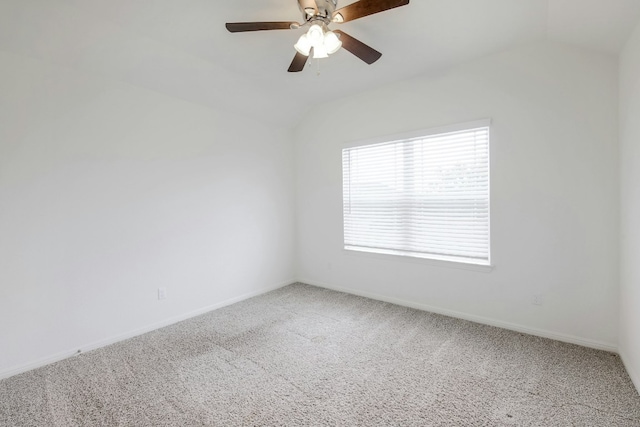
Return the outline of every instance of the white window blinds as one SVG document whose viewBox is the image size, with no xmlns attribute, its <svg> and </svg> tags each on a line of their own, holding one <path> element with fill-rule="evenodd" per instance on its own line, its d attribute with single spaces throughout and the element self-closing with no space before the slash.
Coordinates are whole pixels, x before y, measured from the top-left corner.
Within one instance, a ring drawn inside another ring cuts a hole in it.
<svg viewBox="0 0 640 427">
<path fill-rule="evenodd" d="M 489 126 L 393 142 L 343 149 L 344 245 L 347 249 L 459 261 L 489 265 Z"/>
</svg>

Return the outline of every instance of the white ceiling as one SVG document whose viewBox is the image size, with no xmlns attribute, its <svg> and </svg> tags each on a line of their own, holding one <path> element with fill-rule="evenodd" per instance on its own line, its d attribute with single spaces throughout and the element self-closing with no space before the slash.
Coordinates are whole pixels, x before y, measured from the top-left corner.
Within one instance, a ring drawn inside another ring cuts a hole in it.
<svg viewBox="0 0 640 427">
<path fill-rule="evenodd" d="M 302 30 L 230 34 L 224 27 L 225 22 L 252 21 L 300 21 L 297 0 L 0 0 L 0 50 L 107 77 L 190 101 L 260 118 L 282 125 L 295 125 L 304 111 L 312 105 L 328 101 L 382 84 L 444 69 L 453 65 L 529 42 L 546 38 L 574 44 L 611 54 L 618 53 L 640 17 L 640 0 L 414 0 L 406 6 L 334 27 L 339 28 L 382 52 L 382 59 L 369 66 L 343 50 L 320 62 L 320 76 L 316 71 L 317 60 L 303 73 L 286 73 L 295 52 L 292 47 Z M 344 6 L 354 0 L 343 0 L 338 6 Z"/>
</svg>

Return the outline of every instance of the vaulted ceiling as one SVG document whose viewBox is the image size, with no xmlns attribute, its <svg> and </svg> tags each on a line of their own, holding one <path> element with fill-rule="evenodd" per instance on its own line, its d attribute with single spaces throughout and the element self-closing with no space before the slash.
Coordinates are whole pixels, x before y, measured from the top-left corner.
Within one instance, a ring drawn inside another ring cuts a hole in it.
<svg viewBox="0 0 640 427">
<path fill-rule="evenodd" d="M 410 5 L 333 27 L 342 29 L 383 53 L 382 59 L 372 65 L 367 65 L 343 50 L 320 62 L 312 61 L 308 69 L 300 73 L 285 72 L 295 53 L 293 45 L 303 30 L 291 30 L 230 34 L 224 27 L 225 22 L 250 21 L 301 21 L 296 0 L 0 0 L 0 50 L 6 55 L 17 55 L 114 79 L 190 101 L 263 119 L 279 125 L 295 125 L 304 111 L 312 105 L 326 102 L 379 85 L 427 73 L 435 73 L 457 64 L 527 43 L 547 38 L 599 51 L 604 54 L 617 55 L 640 17 L 640 0 L 412 0 Z M 354 0 L 343 0 L 338 6 L 345 6 Z"/>
</svg>

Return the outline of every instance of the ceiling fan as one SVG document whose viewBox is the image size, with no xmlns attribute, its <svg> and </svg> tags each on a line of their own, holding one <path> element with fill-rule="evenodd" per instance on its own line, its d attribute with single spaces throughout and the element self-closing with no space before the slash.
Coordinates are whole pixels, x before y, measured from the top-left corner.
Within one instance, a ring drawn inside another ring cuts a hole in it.
<svg viewBox="0 0 640 427">
<path fill-rule="evenodd" d="M 337 10 L 337 0 L 298 0 L 298 4 L 303 16 L 304 23 L 286 21 L 280 22 L 249 22 L 227 23 L 226 27 L 231 33 L 270 30 L 295 29 L 309 27 L 307 33 L 303 34 L 294 46 L 297 52 L 288 70 L 290 72 L 298 72 L 303 70 L 309 57 L 318 58 L 325 58 L 330 54 L 334 53 L 342 47 L 368 64 L 372 64 L 380 58 L 382 54 L 369 46 L 339 30 L 332 31 L 328 28 L 331 23 L 344 23 L 370 15 L 409 4 L 409 0 L 360 0 Z"/>
</svg>

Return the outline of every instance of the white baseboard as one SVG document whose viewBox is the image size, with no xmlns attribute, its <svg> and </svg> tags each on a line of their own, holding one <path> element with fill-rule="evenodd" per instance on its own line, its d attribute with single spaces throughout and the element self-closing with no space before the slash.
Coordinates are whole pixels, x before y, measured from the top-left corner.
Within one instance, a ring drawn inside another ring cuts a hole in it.
<svg viewBox="0 0 640 427">
<path fill-rule="evenodd" d="M 624 365 L 629 375 L 639 394 L 640 394 L 640 375 L 629 362 L 629 358 L 627 357 L 625 352 L 621 349 L 619 349 L 619 354 Z"/>
<path fill-rule="evenodd" d="M 617 353 L 618 349 L 616 345 L 556 332 L 548 331 L 494 319 L 441 308 L 429 305 L 373 293 L 321 283 L 312 280 L 300 279 L 298 282 L 337 291 L 369 298 L 411 308 L 461 319 L 518 332 L 582 346 L 610 352 Z"/>
<path fill-rule="evenodd" d="M 49 356 L 21 365 L 0 372 L 0 380 L 4 379 L 35 369 L 84 353 L 94 350 L 128 339 L 183 321 L 220 308 L 225 307 L 244 300 L 270 292 L 296 282 L 293 278 L 292 280 L 251 292 L 205 307 L 160 321 L 153 324 L 111 337 L 76 347 L 74 349 L 62 352 Z"/>
</svg>

